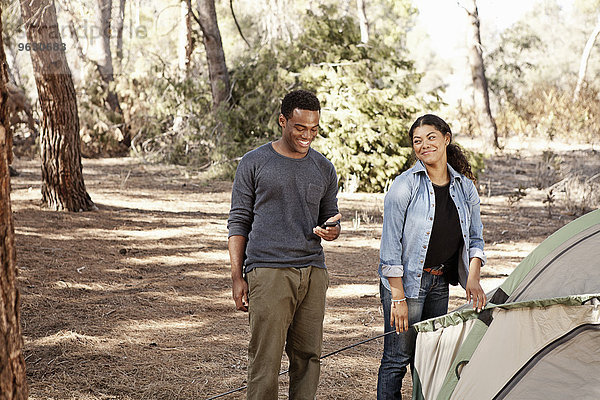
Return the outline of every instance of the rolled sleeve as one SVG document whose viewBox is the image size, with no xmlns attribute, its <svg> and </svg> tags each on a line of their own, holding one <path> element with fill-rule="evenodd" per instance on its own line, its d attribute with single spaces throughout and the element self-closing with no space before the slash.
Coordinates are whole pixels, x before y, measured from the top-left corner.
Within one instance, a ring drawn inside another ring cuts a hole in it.
<svg viewBox="0 0 600 400">
<path fill-rule="evenodd" d="M 404 275 L 404 266 L 402 265 L 392 265 L 382 264 L 381 267 L 381 271 L 382 276 L 388 278 L 399 277 L 403 277 Z"/>
<path fill-rule="evenodd" d="M 469 250 L 469 259 L 476 258 L 474 257 L 481 259 L 482 265 L 482 267 L 486 264 L 487 260 L 487 258 L 483 250 L 478 248 L 472 248 L 470 249 Z"/>
</svg>

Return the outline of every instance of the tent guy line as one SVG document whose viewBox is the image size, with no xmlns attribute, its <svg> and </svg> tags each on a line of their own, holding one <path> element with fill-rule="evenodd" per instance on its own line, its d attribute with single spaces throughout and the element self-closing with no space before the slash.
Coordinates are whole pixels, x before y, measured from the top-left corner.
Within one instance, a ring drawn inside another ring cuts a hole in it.
<svg viewBox="0 0 600 400">
<path fill-rule="evenodd" d="M 352 348 L 357 346 L 380 338 L 389 335 L 387 334 L 395 333 L 395 331 L 390 331 L 364 340 L 344 347 L 326 354 L 320 357 L 320 359 L 323 359 L 341 352 Z M 243 386 L 208 398 L 205 400 L 212 400 L 223 397 L 227 395 L 231 394 L 245 390 L 248 386 Z M 280 371 L 279 376 L 283 375 L 289 372 L 289 370 L 285 370 L 281 372 Z"/>
</svg>

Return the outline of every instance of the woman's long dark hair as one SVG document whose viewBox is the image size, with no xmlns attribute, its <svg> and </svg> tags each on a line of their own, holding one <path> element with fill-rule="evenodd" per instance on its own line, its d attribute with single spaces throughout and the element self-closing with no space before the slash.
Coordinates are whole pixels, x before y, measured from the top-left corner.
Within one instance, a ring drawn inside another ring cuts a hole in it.
<svg viewBox="0 0 600 400">
<path fill-rule="evenodd" d="M 410 139 L 412 144 L 414 132 L 416 128 L 426 125 L 432 126 L 442 133 L 450 135 L 450 144 L 447 145 L 446 151 L 448 163 L 458 172 L 462 174 L 474 182 L 476 179 L 469 163 L 461 148 L 457 145 L 452 143 L 452 133 L 448 124 L 441 118 L 432 114 L 425 114 L 417 119 L 410 128 L 409 133 Z"/>
</svg>

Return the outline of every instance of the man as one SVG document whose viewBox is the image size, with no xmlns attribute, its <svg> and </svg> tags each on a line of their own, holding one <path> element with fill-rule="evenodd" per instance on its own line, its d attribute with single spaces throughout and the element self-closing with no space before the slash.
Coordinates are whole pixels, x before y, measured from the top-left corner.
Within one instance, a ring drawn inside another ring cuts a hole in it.
<svg viewBox="0 0 600 400">
<path fill-rule="evenodd" d="M 233 297 L 238 310 L 249 311 L 250 332 L 247 398 L 261 400 L 278 399 L 278 377 L 284 345 L 289 359 L 289 399 L 314 399 L 319 379 L 325 301 L 328 279 L 321 239 L 334 240 L 340 235 L 340 215 L 337 206 L 337 177 L 333 164 L 310 146 L 319 131 L 320 103 L 314 94 L 304 90 L 287 93 L 282 102 L 279 123 L 282 129 L 281 138 L 247 153 L 241 160 L 237 170 L 232 192 L 232 202 L 228 223 Z M 333 226 L 322 227 L 326 222 Z"/>
</svg>

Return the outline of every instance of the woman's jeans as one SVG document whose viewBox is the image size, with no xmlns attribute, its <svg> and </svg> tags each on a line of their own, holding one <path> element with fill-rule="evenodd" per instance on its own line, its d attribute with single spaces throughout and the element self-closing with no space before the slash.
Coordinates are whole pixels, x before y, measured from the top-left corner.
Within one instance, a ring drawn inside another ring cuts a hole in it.
<svg viewBox="0 0 600 400">
<path fill-rule="evenodd" d="M 377 393 L 377 400 L 402 399 L 401 390 L 403 378 L 407 370 L 407 365 L 412 364 L 414 357 L 416 333 L 412 325 L 420 321 L 446 314 L 448 309 L 449 289 L 447 280 L 444 275 L 438 276 L 423 272 L 420 290 L 418 298 L 407 298 L 409 324 L 410 328 L 405 332 L 398 334 L 394 333 L 384 336 L 384 349 L 378 374 Z M 380 281 L 380 296 L 383 308 L 385 328 L 383 332 L 395 331 L 395 327 L 390 326 L 391 294 L 390 290 L 386 289 Z"/>
</svg>

